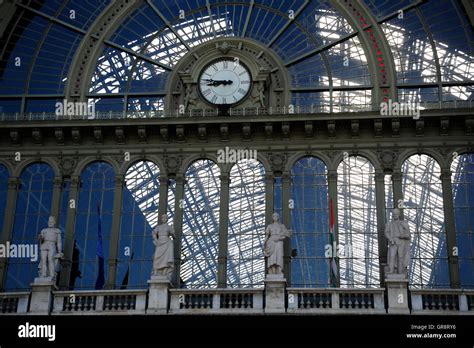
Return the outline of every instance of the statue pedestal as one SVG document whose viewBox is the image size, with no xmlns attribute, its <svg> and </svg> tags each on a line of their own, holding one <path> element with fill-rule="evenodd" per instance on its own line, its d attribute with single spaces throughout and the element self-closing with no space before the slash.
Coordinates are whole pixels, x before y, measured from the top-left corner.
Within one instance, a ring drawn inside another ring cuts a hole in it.
<svg viewBox="0 0 474 348">
<path fill-rule="evenodd" d="M 265 313 L 276 313 L 278 314 L 285 313 L 285 292 L 286 280 L 283 276 L 283 274 L 267 274 L 267 275 L 264 281 L 265 285 Z"/>
<path fill-rule="evenodd" d="M 408 305 L 408 280 L 405 275 L 401 274 L 388 274 L 385 279 L 385 285 L 387 289 L 388 301 L 388 314 L 409 314 L 410 312 Z"/>
<path fill-rule="evenodd" d="M 147 314 L 166 314 L 168 309 L 169 295 L 169 289 L 171 285 L 169 278 L 166 276 L 152 276 L 150 280 L 148 280 L 149 287 L 148 304 Z"/>
<path fill-rule="evenodd" d="M 46 278 L 35 278 L 34 281 L 31 285 L 32 293 L 31 291 L 30 311 L 28 311 L 32 314 L 41 315 L 49 315 L 52 305 L 53 298 L 52 296 L 52 292 L 55 288 L 54 280 L 50 277 Z"/>
</svg>

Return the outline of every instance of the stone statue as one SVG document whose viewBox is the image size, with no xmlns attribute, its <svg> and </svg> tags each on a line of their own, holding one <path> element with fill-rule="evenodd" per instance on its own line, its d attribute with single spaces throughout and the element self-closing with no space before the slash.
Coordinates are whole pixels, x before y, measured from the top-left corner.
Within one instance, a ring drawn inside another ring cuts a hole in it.
<svg viewBox="0 0 474 348">
<path fill-rule="evenodd" d="M 167 224 L 168 218 L 166 214 L 162 214 L 161 219 L 162 224 L 155 227 L 152 234 L 153 238 L 153 242 L 156 247 L 155 250 L 153 262 L 153 267 L 152 276 L 167 276 L 171 281 L 171 277 L 174 267 L 174 251 L 173 242 L 170 236 L 175 237 L 175 235 L 173 227 Z"/>
<path fill-rule="evenodd" d="M 401 274 L 407 277 L 408 275 L 408 267 L 410 259 L 410 244 L 411 236 L 408 224 L 406 221 L 400 220 L 400 213 L 399 209 L 393 209 L 393 220 L 387 223 L 385 227 L 385 235 L 388 240 L 388 274 Z"/>
<path fill-rule="evenodd" d="M 197 99 L 198 99 L 194 90 L 194 89 L 191 84 L 187 84 L 185 90 L 184 103 L 184 107 L 185 111 L 190 106 L 195 106 L 197 103 Z"/>
<path fill-rule="evenodd" d="M 63 256 L 62 251 L 62 246 L 61 233 L 60 229 L 54 227 L 56 222 L 54 217 L 50 216 L 48 220 L 48 228 L 43 229 L 39 234 L 38 238 L 40 245 L 40 250 L 41 256 L 39 268 L 39 278 L 50 278 L 54 282 L 56 278 L 56 271 L 59 261 Z"/>
<path fill-rule="evenodd" d="M 263 107 L 265 107 L 265 97 L 264 93 L 265 89 L 265 86 L 263 81 L 260 81 L 254 88 L 252 94 L 252 99 L 255 105 Z"/>
<path fill-rule="evenodd" d="M 284 247 L 283 242 L 285 238 L 289 238 L 291 235 L 291 231 L 287 230 L 284 224 L 279 222 L 279 216 L 276 212 L 272 215 L 273 223 L 268 225 L 266 229 L 264 254 L 267 259 L 267 268 L 269 274 L 282 274 L 283 266 L 283 261 Z"/>
</svg>

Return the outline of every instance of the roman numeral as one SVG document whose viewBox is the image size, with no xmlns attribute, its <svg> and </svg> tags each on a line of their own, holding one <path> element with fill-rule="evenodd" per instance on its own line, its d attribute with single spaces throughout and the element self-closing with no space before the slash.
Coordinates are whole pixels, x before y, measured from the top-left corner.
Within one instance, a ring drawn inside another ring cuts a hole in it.
<svg viewBox="0 0 474 348">
<path fill-rule="evenodd" d="M 222 104 L 227 104 L 226 99 L 224 96 L 222 99 Z"/>
<path fill-rule="evenodd" d="M 210 94 L 211 93 L 211 89 L 208 89 L 202 92 L 204 96 L 206 96 Z"/>
<path fill-rule="evenodd" d="M 238 92 L 242 94 L 246 94 L 246 91 L 244 89 L 240 88 L 239 87 Z"/>
<path fill-rule="evenodd" d="M 234 96 L 233 95 L 234 102 L 237 102 L 238 101 L 236 97 Z"/>
<path fill-rule="evenodd" d="M 244 81 L 239 82 L 242 84 L 250 84 L 250 81 L 246 80 Z"/>
<path fill-rule="evenodd" d="M 217 73 L 218 69 L 217 66 L 214 64 L 211 66 Z"/>
<path fill-rule="evenodd" d="M 230 62 L 226 61 L 223 61 L 223 67 L 224 69 L 228 69 L 228 63 Z"/>
<path fill-rule="evenodd" d="M 245 70 L 243 71 L 240 73 L 239 72 L 239 76 L 241 76 L 245 74 L 247 74 L 247 72 Z"/>
<path fill-rule="evenodd" d="M 212 103 L 215 103 L 217 101 L 217 97 L 218 96 L 214 95 L 211 100 Z"/>
</svg>

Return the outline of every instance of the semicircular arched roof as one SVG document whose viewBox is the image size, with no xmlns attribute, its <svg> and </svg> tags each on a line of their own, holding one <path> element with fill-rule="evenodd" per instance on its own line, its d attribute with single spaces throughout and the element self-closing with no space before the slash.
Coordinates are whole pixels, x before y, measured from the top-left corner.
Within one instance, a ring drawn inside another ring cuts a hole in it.
<svg viewBox="0 0 474 348">
<path fill-rule="evenodd" d="M 9 6 L 10 18 L 2 37 L 0 69 L 0 112 L 53 112 L 55 102 L 68 96 L 75 83 L 71 75 L 87 54 L 87 40 L 100 40 L 101 51 L 92 63 L 93 67 L 91 74 L 77 75 L 85 82 L 80 95 L 94 100 L 99 111 L 132 111 L 165 109 L 164 96 L 169 76 L 179 59 L 195 46 L 217 37 L 243 37 L 254 40 L 277 54 L 288 69 L 291 84 L 292 104 L 301 106 L 316 105 L 323 111 L 354 111 L 380 101 L 391 93 L 402 101 L 432 102 L 473 99 L 474 71 L 474 33 L 462 1 L 374 0 L 355 1 L 317 0 L 244 0 L 236 1 L 198 0 L 90 1 L 30 0 Z M 111 8 L 121 2 L 130 9 L 127 13 L 107 20 L 107 35 L 101 36 L 93 30 Z"/>
</svg>

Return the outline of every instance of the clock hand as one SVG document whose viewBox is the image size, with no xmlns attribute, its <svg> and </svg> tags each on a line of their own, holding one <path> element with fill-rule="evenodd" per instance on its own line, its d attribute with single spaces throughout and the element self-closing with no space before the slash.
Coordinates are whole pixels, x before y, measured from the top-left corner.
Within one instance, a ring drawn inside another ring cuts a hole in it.
<svg viewBox="0 0 474 348">
<path fill-rule="evenodd" d="M 229 85 L 233 83 L 233 81 L 231 80 L 216 80 L 208 79 L 203 81 L 209 82 L 207 84 L 207 86 L 211 86 L 216 87 L 222 84 L 223 85 Z"/>
</svg>

